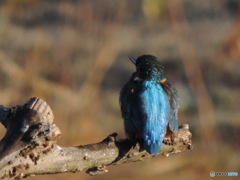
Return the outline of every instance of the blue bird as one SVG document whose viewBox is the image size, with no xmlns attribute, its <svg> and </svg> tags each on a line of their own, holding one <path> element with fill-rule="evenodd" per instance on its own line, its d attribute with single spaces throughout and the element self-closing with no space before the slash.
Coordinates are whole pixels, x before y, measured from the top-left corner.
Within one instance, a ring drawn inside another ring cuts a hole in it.
<svg viewBox="0 0 240 180">
<path fill-rule="evenodd" d="M 159 62 L 155 56 L 149 55 L 144 55 L 137 58 L 137 59 L 131 56 L 128 57 L 133 63 L 136 67 L 136 72 L 133 73 L 130 79 L 121 90 L 119 99 L 122 113 L 122 116 L 124 120 L 124 126 L 126 134 L 131 141 L 135 142 L 139 142 L 143 141 L 144 149 L 151 154 L 155 154 L 160 151 L 162 142 L 164 137 L 171 135 L 178 130 L 178 119 L 177 115 L 179 106 L 179 100 L 176 89 L 171 86 L 168 82 L 164 76 L 163 70 L 163 66 Z"/>
</svg>

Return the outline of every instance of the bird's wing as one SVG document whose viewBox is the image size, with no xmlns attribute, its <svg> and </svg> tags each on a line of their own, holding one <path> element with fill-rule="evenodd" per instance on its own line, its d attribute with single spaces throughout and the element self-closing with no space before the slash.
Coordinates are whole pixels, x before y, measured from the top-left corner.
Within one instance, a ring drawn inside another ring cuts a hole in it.
<svg viewBox="0 0 240 180">
<path fill-rule="evenodd" d="M 131 118 L 131 106 L 129 94 L 129 83 L 127 83 L 122 89 L 120 93 L 119 103 L 120 103 L 121 110 L 123 119 L 124 119 L 124 124 L 126 130 L 126 126 L 129 130 L 133 129 L 133 125 L 130 120 Z"/>
<path fill-rule="evenodd" d="M 143 85 L 144 89 L 140 95 L 142 100 L 142 109 L 144 113 L 144 120 L 142 120 L 146 123 L 144 125 L 143 132 L 145 148 L 149 153 L 157 153 L 160 151 L 163 138 L 164 138 L 169 117 L 169 103 L 167 95 L 163 89 L 161 85 L 154 83 L 150 81 L 143 81 Z"/>
<path fill-rule="evenodd" d="M 124 120 L 124 124 L 125 130 L 130 139 L 136 139 L 135 134 L 142 129 L 143 125 L 143 123 L 141 120 L 140 104 L 140 100 L 137 94 L 138 94 L 139 89 L 136 83 L 130 80 L 122 89 L 120 93 L 120 97 L 119 100 L 122 113 L 122 116 Z"/>
<path fill-rule="evenodd" d="M 165 83 L 163 83 L 162 86 L 164 90 L 168 95 L 169 100 L 170 104 L 170 109 L 169 126 L 171 131 L 173 132 L 178 130 L 178 115 L 177 115 L 180 104 L 178 94 L 176 89 L 167 82 Z"/>
</svg>

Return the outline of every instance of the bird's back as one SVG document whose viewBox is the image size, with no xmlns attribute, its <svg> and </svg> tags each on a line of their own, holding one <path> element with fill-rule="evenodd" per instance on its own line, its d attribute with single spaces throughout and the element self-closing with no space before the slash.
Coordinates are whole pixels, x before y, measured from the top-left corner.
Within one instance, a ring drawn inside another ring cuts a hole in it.
<svg viewBox="0 0 240 180">
<path fill-rule="evenodd" d="M 163 138 L 164 138 L 169 117 L 169 103 L 167 95 L 164 91 L 160 84 L 157 84 L 153 82 L 149 81 L 143 81 L 143 87 L 145 87 L 143 91 L 140 95 L 142 101 L 141 108 L 144 113 L 143 121 L 144 121 L 143 133 L 144 145 L 145 149 L 150 153 L 157 153 L 160 151 Z"/>
<path fill-rule="evenodd" d="M 125 130 L 131 140 L 139 139 L 143 139 L 144 143 L 144 148 L 150 153 L 158 153 L 161 148 L 161 144 L 165 134 L 167 123 L 168 125 L 169 105 L 167 94 L 164 91 L 160 84 L 157 84 L 151 81 L 140 81 L 138 82 L 130 81 L 124 87 L 121 92 L 120 99 L 122 114 L 124 121 Z"/>
</svg>

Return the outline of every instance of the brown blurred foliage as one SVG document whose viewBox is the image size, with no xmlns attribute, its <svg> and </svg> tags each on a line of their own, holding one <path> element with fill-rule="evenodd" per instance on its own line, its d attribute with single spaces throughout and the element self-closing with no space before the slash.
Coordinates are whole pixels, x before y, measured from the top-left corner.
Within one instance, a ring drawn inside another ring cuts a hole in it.
<svg viewBox="0 0 240 180">
<path fill-rule="evenodd" d="M 27 179 L 139 179 L 159 179 L 168 177 L 168 179 L 208 179 L 210 171 L 224 172 L 229 171 L 238 171 L 240 167 L 239 139 L 240 123 L 239 119 L 240 115 L 239 107 L 240 75 L 239 67 L 240 49 L 240 33 L 239 26 L 240 3 L 236 0 L 201 1 L 193 0 L 182 1 L 178 0 L 166 1 L 162 0 L 120 1 L 114 0 L 110 1 L 104 0 L 100 1 L 74 0 L 67 1 L 55 0 L 12 0 L 0 2 L 0 104 L 10 106 L 23 103 L 32 96 L 38 96 L 47 101 L 52 108 L 55 115 L 55 123 L 60 127 L 62 134 L 59 144 L 63 146 L 71 146 L 96 142 L 101 140 L 114 131 L 119 133 L 119 138 L 124 138 L 123 124 L 118 103 L 119 91 L 134 70 L 133 66 L 128 60 L 127 55 L 139 56 L 143 54 L 151 54 L 157 56 L 164 66 L 167 77 L 171 83 L 175 85 L 179 92 L 181 103 L 179 115 L 179 124 L 188 123 L 193 133 L 194 150 L 184 153 L 140 163 L 128 164 L 117 167 L 110 167 L 110 172 L 101 176 L 91 177 L 83 173 L 40 176 Z M 0 135 L 4 134 L 5 130 L 1 126 Z"/>
</svg>

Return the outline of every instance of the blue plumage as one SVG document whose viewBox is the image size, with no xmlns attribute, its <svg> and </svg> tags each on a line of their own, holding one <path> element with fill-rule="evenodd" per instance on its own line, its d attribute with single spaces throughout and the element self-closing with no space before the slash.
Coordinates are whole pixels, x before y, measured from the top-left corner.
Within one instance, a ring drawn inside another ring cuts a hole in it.
<svg viewBox="0 0 240 180">
<path fill-rule="evenodd" d="M 142 93 L 140 93 L 140 99 L 142 99 L 142 109 L 144 114 L 145 114 L 143 130 L 143 136 L 145 149 L 150 153 L 157 153 L 160 151 L 161 145 L 163 138 L 165 135 L 166 127 L 168 123 L 169 109 L 169 105 L 168 98 L 161 85 L 157 84 L 153 81 L 143 81 L 141 85 L 145 88 L 144 89 Z"/>
<path fill-rule="evenodd" d="M 120 101 L 125 130 L 130 140 L 135 141 L 139 141 L 143 140 L 144 144 L 144 149 L 146 149 L 148 153 L 154 154 L 159 152 L 161 148 L 162 141 L 166 133 L 167 128 L 168 126 L 171 132 L 177 131 L 178 127 L 177 113 L 179 106 L 179 102 L 176 90 L 167 82 L 163 74 L 163 68 L 154 56 L 149 55 L 145 55 L 136 59 L 133 57 L 129 57 L 136 66 L 137 70 L 131 77 L 127 84 L 123 87 L 120 93 Z"/>
</svg>

